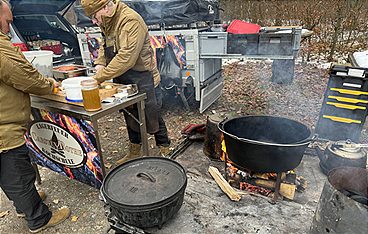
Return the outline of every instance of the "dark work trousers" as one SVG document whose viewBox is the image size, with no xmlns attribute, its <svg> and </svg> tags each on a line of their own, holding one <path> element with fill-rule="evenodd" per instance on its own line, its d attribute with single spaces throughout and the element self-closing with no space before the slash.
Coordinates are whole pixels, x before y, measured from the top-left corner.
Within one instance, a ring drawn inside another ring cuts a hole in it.
<svg viewBox="0 0 368 234">
<path fill-rule="evenodd" d="M 168 147 L 170 144 L 170 140 L 168 137 L 167 129 L 164 121 L 161 114 L 162 113 L 159 113 L 158 120 L 159 124 L 159 129 L 155 134 L 154 132 L 155 141 L 157 146 L 161 146 Z M 140 132 L 137 132 L 132 129 L 128 126 L 127 127 L 129 139 L 131 143 L 140 144 L 141 142 L 141 137 Z M 160 85 L 155 88 L 155 91 L 156 101 L 159 108 L 159 112 L 162 112 L 161 111 L 162 105 L 162 99 L 163 97 L 161 89 L 161 85 Z"/>
<path fill-rule="evenodd" d="M 44 204 L 39 195 L 34 184 L 36 176 L 34 168 L 32 167 L 28 153 L 28 149 L 25 144 L 17 148 L 0 153 L 0 186 L 10 201 L 13 201 L 14 205 L 16 208 L 17 212 L 21 212 L 25 214 L 29 229 L 36 229 L 48 223 L 52 215 L 47 206 Z"/>
</svg>

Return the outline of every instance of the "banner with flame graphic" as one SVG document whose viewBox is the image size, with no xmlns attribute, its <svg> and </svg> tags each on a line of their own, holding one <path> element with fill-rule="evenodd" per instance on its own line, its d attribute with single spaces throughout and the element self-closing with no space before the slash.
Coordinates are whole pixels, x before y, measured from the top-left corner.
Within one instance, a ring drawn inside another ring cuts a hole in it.
<svg viewBox="0 0 368 234">
<path fill-rule="evenodd" d="M 38 164 L 70 178 L 74 179 L 99 189 L 102 185 L 103 175 L 101 165 L 101 160 L 97 146 L 94 128 L 90 121 L 79 119 L 65 115 L 37 109 L 33 109 L 32 113 L 36 120 L 31 123 L 26 134 L 26 143 L 31 152 L 33 160 Z"/>
<path fill-rule="evenodd" d="M 160 35 L 162 36 L 150 36 L 151 45 L 154 50 L 155 54 L 156 59 L 157 58 L 156 51 L 156 49 L 162 49 L 168 44 L 170 45 L 175 55 L 177 61 L 180 66 L 180 68 L 184 68 L 186 65 L 186 59 L 185 42 L 185 38 L 182 37 L 184 36 L 174 35 L 164 35 L 166 36 Z"/>
</svg>

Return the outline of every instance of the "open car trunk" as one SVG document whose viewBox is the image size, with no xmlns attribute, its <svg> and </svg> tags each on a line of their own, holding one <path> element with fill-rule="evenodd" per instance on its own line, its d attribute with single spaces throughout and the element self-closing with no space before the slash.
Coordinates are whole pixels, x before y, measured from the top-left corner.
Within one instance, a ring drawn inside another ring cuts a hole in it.
<svg viewBox="0 0 368 234">
<path fill-rule="evenodd" d="M 74 2 L 74 0 L 67 0 L 61 1 L 53 0 L 49 1 L 23 0 L 12 0 L 11 2 L 14 18 L 13 23 L 14 29 L 18 35 L 20 35 L 26 44 L 29 50 L 50 50 L 54 52 L 54 60 L 55 64 L 73 61 L 80 59 L 80 51 L 78 43 L 77 34 L 75 30 L 65 18 L 63 18 L 63 13 L 67 11 Z"/>
</svg>

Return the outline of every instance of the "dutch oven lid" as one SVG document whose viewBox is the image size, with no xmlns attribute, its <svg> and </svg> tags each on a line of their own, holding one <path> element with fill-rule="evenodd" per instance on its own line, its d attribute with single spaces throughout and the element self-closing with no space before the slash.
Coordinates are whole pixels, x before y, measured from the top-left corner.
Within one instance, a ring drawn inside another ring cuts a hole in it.
<svg viewBox="0 0 368 234">
<path fill-rule="evenodd" d="M 178 163 L 169 159 L 160 157 L 144 157 L 130 161 L 129 161 L 117 167 L 107 175 L 103 183 L 103 188 L 104 194 L 107 198 L 120 205 L 133 206 L 149 206 L 163 201 L 175 195 L 186 185 L 187 179 L 184 168 Z"/>
</svg>

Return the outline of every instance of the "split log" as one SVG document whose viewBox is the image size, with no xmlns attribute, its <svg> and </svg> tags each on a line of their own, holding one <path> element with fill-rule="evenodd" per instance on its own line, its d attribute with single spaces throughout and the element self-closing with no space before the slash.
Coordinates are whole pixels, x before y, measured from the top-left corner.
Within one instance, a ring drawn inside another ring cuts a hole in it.
<svg viewBox="0 0 368 234">
<path fill-rule="evenodd" d="M 233 201 L 238 201 L 242 198 L 241 197 L 229 184 L 223 177 L 217 168 L 210 166 L 208 170 L 208 171 L 225 194 Z"/>
<path fill-rule="evenodd" d="M 295 195 L 296 185 L 284 183 L 281 183 L 279 192 L 282 196 L 291 200 L 293 200 Z M 275 189 L 276 183 L 277 182 L 265 180 L 260 179 L 256 179 L 254 182 L 256 185 L 265 187 L 266 188 Z"/>
</svg>

